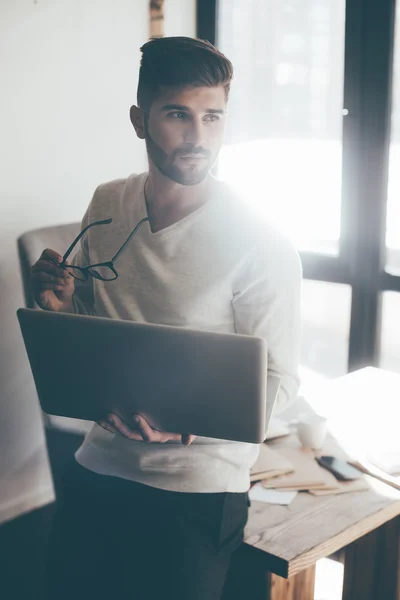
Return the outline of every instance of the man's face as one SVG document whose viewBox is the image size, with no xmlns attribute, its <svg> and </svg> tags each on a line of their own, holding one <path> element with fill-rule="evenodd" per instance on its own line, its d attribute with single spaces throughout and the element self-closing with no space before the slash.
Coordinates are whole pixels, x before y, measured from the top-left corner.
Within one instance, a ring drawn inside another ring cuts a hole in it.
<svg viewBox="0 0 400 600">
<path fill-rule="evenodd" d="M 211 169 L 217 157 L 222 143 L 226 111 L 226 100 L 224 87 L 173 88 L 167 88 L 152 104 L 145 127 L 145 136 L 147 151 L 150 159 L 162 174 L 177 183 L 189 186 L 199 184 L 204 180 Z"/>
</svg>

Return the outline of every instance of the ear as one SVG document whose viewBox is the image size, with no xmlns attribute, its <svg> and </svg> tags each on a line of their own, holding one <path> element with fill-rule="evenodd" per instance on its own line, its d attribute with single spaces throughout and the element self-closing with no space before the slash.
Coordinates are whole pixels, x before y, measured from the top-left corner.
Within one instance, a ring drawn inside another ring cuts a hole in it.
<svg viewBox="0 0 400 600">
<path fill-rule="evenodd" d="M 133 126 L 139 139 L 145 139 L 145 132 L 144 117 L 142 109 L 134 105 L 130 109 L 130 119 Z"/>
</svg>

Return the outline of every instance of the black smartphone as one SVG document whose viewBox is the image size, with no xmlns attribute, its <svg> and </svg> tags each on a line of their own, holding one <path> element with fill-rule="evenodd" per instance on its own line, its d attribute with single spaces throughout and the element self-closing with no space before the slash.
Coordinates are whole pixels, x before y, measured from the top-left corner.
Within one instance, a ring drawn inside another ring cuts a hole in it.
<svg viewBox="0 0 400 600">
<path fill-rule="evenodd" d="M 336 458 L 332 456 L 322 456 L 316 458 L 317 462 L 323 467 L 331 472 L 339 479 L 344 481 L 348 481 L 357 479 L 361 477 L 362 475 L 361 471 L 360 471 L 345 461 Z"/>
</svg>

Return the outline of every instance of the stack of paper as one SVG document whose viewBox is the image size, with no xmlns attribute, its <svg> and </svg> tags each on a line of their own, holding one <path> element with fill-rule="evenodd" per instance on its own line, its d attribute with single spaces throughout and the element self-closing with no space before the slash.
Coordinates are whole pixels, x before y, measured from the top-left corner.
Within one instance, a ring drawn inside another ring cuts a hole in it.
<svg viewBox="0 0 400 600">
<path fill-rule="evenodd" d="M 287 491 L 314 490 L 336 490 L 340 488 L 340 484 L 333 474 L 323 468 L 317 463 L 311 450 L 300 448 L 281 448 L 279 451 L 281 456 L 291 463 L 295 470 L 291 473 L 263 481 L 264 488 L 273 488 Z"/>
<path fill-rule="evenodd" d="M 261 444 L 259 457 L 251 472 L 251 481 L 260 481 L 250 489 L 250 499 L 254 501 L 286 505 L 293 501 L 299 491 L 307 491 L 316 496 L 321 496 L 331 494 L 340 494 L 364 490 L 369 487 L 365 479 L 359 479 L 354 481 L 344 482 L 338 481 L 335 476 L 316 462 L 314 454 L 312 450 L 296 447 L 280 447 L 278 451 L 273 450 L 265 444 Z"/>
<path fill-rule="evenodd" d="M 292 463 L 279 452 L 274 451 L 265 444 L 261 444 L 259 458 L 251 470 L 250 480 L 253 481 L 268 480 L 277 476 L 282 476 L 291 472 L 294 471 L 294 467 Z"/>
<path fill-rule="evenodd" d="M 345 483 L 339 482 L 334 475 L 325 469 L 319 466 L 315 459 L 312 451 L 301 448 L 281 448 L 279 451 L 282 457 L 291 462 L 294 467 L 294 472 L 263 481 L 264 488 L 274 488 L 279 490 L 292 491 L 306 490 L 315 495 L 336 494 L 342 494 L 346 492 L 356 491 L 369 488 L 364 480 L 357 480 L 357 482 L 350 482 L 352 485 Z"/>
<path fill-rule="evenodd" d="M 317 496 L 321 496 L 335 494 L 341 494 L 348 493 L 366 490 L 370 488 L 367 482 L 363 477 L 359 479 L 350 481 L 345 481 L 337 482 L 338 487 L 333 489 L 332 488 L 326 489 L 314 489 L 308 490 L 310 494 Z"/>
</svg>

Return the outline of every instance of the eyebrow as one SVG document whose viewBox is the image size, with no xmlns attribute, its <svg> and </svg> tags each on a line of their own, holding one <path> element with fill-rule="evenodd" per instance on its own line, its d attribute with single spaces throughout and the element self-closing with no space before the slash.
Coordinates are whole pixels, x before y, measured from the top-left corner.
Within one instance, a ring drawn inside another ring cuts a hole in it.
<svg viewBox="0 0 400 600">
<path fill-rule="evenodd" d="M 191 110 L 188 106 L 176 104 L 168 104 L 161 107 L 161 111 L 167 111 L 174 110 L 191 112 Z M 218 114 L 225 114 L 225 111 L 222 109 L 215 109 L 209 108 L 204 110 L 205 113 Z"/>
</svg>

